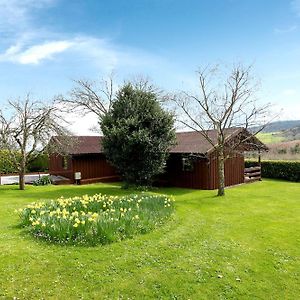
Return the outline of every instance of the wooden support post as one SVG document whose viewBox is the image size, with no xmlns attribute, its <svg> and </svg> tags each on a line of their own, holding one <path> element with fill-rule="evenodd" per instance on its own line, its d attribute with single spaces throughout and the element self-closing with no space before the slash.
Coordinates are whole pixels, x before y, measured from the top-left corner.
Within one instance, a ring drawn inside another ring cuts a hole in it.
<svg viewBox="0 0 300 300">
<path fill-rule="evenodd" d="M 258 156 L 258 161 L 260 169 L 260 173 L 261 171 L 261 153 L 259 149 Z M 259 181 L 263 180 L 262 179 L 260 174 L 260 178 Z"/>
</svg>

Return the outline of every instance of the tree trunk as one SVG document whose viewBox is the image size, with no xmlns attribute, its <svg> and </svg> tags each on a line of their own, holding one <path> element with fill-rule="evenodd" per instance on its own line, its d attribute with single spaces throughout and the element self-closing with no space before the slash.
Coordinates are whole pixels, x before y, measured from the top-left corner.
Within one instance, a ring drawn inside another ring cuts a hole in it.
<svg viewBox="0 0 300 300">
<path fill-rule="evenodd" d="M 224 196 L 225 194 L 225 164 L 224 151 L 222 147 L 219 151 L 218 156 L 218 196 Z"/>
<path fill-rule="evenodd" d="M 20 172 L 19 175 L 19 188 L 20 190 L 24 190 L 25 188 L 25 174 L 24 172 Z"/>
<path fill-rule="evenodd" d="M 22 159 L 19 172 L 19 188 L 20 190 L 24 190 L 25 188 L 25 176 L 26 164 L 25 159 Z"/>
</svg>

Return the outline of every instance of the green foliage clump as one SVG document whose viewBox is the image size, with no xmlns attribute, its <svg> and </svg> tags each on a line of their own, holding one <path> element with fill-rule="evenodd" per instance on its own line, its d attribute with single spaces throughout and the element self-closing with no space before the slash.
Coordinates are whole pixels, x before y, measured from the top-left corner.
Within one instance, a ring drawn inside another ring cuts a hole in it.
<svg viewBox="0 0 300 300">
<path fill-rule="evenodd" d="M 52 184 L 51 177 L 48 175 L 44 176 L 42 176 L 38 179 L 32 182 L 34 183 L 31 183 L 35 186 L 43 186 Z"/>
<path fill-rule="evenodd" d="M 101 127 L 104 137 L 102 143 L 105 154 L 108 159 L 119 171 L 127 185 L 144 186 L 151 185 L 154 176 L 163 172 L 168 155 L 168 150 L 175 142 L 174 118 L 172 114 L 163 110 L 158 100 L 158 95 L 154 92 L 150 90 L 140 89 L 130 84 L 127 84 L 120 89 L 112 106 L 111 110 L 102 120 Z"/>
<path fill-rule="evenodd" d="M 0 173 L 3 174 L 7 174 L 16 173 L 17 171 L 15 165 L 9 152 L 10 151 L 4 150 L 0 150 Z M 16 152 L 15 155 L 14 155 L 17 160 L 20 160 L 21 155 Z"/>
<path fill-rule="evenodd" d="M 28 171 L 29 172 L 44 172 L 48 170 L 49 159 L 47 154 L 41 153 L 38 156 L 31 161 L 30 160 L 27 167 Z"/>
<path fill-rule="evenodd" d="M 300 145 L 298 142 L 295 146 L 290 148 L 290 152 L 293 154 L 300 154 Z"/>
<path fill-rule="evenodd" d="M 13 153 L 13 155 L 7 150 L 0 150 L 0 173 L 3 174 L 7 174 L 18 173 L 18 168 L 15 166 L 20 163 L 21 158 L 21 154 L 17 151 Z M 29 157 L 26 172 L 43 172 L 47 170 L 48 168 L 48 155 L 46 154 L 40 153 L 42 154 L 38 154 L 32 161 Z M 17 163 L 17 164 L 13 162 L 15 158 Z"/>
<path fill-rule="evenodd" d="M 173 200 L 166 196 L 162 195 L 146 195 L 148 194 L 125 196 L 122 197 L 97 194 L 93 196 L 86 195 L 81 197 L 65 198 L 61 198 L 47 202 L 32 203 L 25 208 L 19 210 L 22 225 L 28 227 L 35 236 L 53 242 L 65 244 L 81 244 L 88 245 L 105 244 L 133 237 L 135 235 L 141 233 L 146 233 L 162 223 L 170 216 L 174 209 Z"/>
<path fill-rule="evenodd" d="M 281 179 L 286 179 L 284 180 L 299 182 L 300 180 L 300 162 L 298 161 L 280 161 L 271 160 L 267 161 L 262 161 L 261 163 L 262 171 L 261 169 L 262 175 L 262 177 L 268 178 Z M 244 163 L 246 167 L 250 167 L 258 164 L 252 161 L 248 161 Z"/>
</svg>

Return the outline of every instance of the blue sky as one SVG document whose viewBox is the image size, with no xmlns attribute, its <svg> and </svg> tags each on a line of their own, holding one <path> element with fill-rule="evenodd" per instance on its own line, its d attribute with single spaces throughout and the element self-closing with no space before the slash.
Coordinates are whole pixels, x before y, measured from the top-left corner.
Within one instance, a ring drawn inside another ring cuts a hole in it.
<svg viewBox="0 0 300 300">
<path fill-rule="evenodd" d="M 261 101 L 275 103 L 276 109 L 283 108 L 282 118 L 300 119 L 300 0 L 178 0 L 113 0 L 109 1 L 75 0 L 0 0 L 0 105 L 8 98 L 23 97 L 28 91 L 40 99 L 50 99 L 53 95 L 66 92 L 73 86 L 72 79 L 84 78 L 95 79 L 105 76 L 114 70 L 120 80 L 138 74 L 148 75 L 160 86 L 169 90 L 192 88 L 196 80 L 195 71 L 198 67 L 219 62 L 253 64 L 255 73 L 261 80 Z"/>
</svg>

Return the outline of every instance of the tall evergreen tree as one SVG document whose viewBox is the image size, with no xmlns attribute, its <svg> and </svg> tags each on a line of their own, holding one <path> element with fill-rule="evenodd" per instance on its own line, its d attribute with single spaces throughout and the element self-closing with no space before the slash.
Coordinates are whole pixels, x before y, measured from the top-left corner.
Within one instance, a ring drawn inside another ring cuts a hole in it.
<svg viewBox="0 0 300 300">
<path fill-rule="evenodd" d="M 104 136 L 103 141 L 103 149 L 108 159 L 120 172 L 126 185 L 151 185 L 154 176 L 163 172 L 169 149 L 175 142 L 174 118 L 172 114 L 164 110 L 161 106 L 156 92 L 151 89 L 137 87 L 129 83 L 124 85 L 118 92 L 115 100 L 109 113 L 104 116 L 101 123 L 101 128 Z"/>
</svg>

